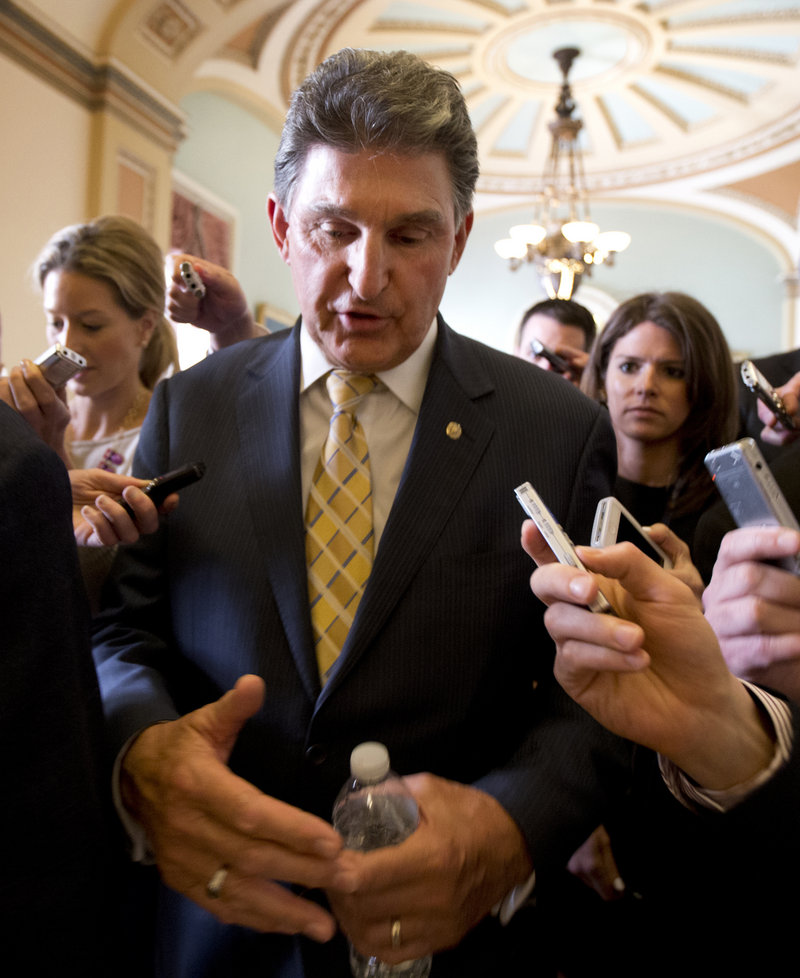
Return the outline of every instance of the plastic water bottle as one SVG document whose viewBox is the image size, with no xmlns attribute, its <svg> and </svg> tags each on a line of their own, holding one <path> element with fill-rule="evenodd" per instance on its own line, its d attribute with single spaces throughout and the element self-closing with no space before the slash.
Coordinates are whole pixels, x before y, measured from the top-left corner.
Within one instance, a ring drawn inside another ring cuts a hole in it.
<svg viewBox="0 0 800 978">
<path fill-rule="evenodd" d="M 347 848 L 366 851 L 400 843 L 416 829 L 418 822 L 417 804 L 400 777 L 391 770 L 388 750 L 382 743 L 367 742 L 359 745 L 351 753 L 351 779 L 344 785 L 335 802 L 333 813 L 333 825 L 341 835 Z M 427 978 L 431 968 L 431 956 L 390 965 L 382 962 L 375 956 L 365 957 L 350 944 L 350 964 L 354 978 Z"/>
</svg>

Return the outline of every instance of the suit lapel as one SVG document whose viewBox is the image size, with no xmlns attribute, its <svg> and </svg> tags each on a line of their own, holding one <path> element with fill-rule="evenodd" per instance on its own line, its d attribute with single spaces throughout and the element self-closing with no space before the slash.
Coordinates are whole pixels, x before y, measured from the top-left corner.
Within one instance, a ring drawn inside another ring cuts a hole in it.
<svg viewBox="0 0 800 978">
<path fill-rule="evenodd" d="M 493 385 L 470 348 L 440 320 L 436 355 L 432 364 L 408 460 L 380 544 L 368 585 L 340 660 L 323 693 L 324 699 L 334 690 L 381 628 L 402 594 L 432 550 L 439 535 L 456 508 L 493 435 L 494 426 L 476 404 L 476 398 L 493 390 Z"/>
<path fill-rule="evenodd" d="M 271 340 L 265 347 L 265 358 L 253 363 L 247 371 L 247 381 L 237 407 L 243 450 L 243 464 L 247 471 L 246 485 L 253 487 L 248 502 L 259 548 L 264 560 L 264 571 L 269 581 L 293 657 L 309 697 L 316 700 L 320 687 L 311 634 L 307 594 L 299 446 L 299 419 L 298 398 L 300 363 L 298 326 L 290 334 L 276 341 L 279 347 L 273 352 Z"/>
</svg>

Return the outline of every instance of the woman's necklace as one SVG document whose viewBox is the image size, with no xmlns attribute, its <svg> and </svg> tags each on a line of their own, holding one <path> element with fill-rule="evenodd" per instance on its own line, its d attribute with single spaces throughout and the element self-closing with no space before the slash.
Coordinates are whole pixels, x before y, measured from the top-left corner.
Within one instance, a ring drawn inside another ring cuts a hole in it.
<svg viewBox="0 0 800 978">
<path fill-rule="evenodd" d="M 140 387 L 133 402 L 128 409 L 121 423 L 111 434 L 114 434 L 137 427 L 144 417 L 149 403 L 150 391 L 144 387 Z"/>
</svg>

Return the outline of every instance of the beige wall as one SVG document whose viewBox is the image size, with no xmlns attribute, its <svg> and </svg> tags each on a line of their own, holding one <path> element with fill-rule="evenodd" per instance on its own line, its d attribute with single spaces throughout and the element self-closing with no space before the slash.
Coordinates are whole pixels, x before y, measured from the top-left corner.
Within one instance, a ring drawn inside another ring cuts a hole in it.
<svg viewBox="0 0 800 978">
<path fill-rule="evenodd" d="M 91 114 L 75 102 L 0 55 L 0 129 L 3 133 L 4 148 L 0 186 L 0 214 L 2 218 L 0 241 L 0 314 L 3 318 L 0 357 L 5 364 L 15 363 L 23 356 L 34 357 L 45 348 L 44 324 L 39 297 L 28 278 L 29 266 L 51 233 L 66 224 L 86 219 Z"/>
</svg>

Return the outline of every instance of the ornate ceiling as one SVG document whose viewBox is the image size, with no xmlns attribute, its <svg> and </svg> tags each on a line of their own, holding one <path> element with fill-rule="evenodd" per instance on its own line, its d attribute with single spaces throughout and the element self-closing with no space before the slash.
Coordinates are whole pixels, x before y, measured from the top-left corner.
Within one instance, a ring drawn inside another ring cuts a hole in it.
<svg viewBox="0 0 800 978">
<path fill-rule="evenodd" d="M 557 47 L 574 46 L 582 50 L 569 75 L 584 127 L 583 149 L 589 190 L 613 193 L 707 171 L 755 157 L 800 137 L 800 0 L 460 0 L 298 0 L 251 20 L 196 67 L 196 82 L 207 88 L 217 84 L 282 116 L 290 90 L 325 56 L 343 46 L 408 49 L 453 72 L 462 84 L 479 137 L 482 163 L 481 192 L 529 195 L 537 190 L 550 141 L 548 129 L 562 76 L 551 54 Z M 243 0 L 216 1 L 234 12 L 249 5 Z"/>
</svg>

